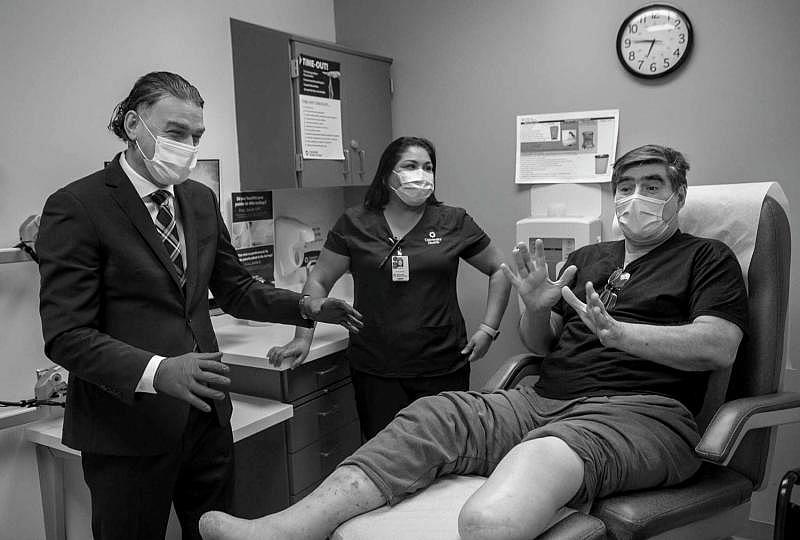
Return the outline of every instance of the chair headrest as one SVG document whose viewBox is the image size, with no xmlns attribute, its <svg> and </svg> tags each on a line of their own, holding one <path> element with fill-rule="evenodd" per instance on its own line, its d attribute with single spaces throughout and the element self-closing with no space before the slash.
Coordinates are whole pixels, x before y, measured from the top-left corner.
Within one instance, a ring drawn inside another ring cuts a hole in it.
<svg viewBox="0 0 800 540">
<path fill-rule="evenodd" d="M 777 181 L 752 183 L 689 186 L 685 204 L 679 215 L 679 226 L 682 231 L 693 235 L 720 240 L 730 247 L 739 261 L 745 283 L 748 283 L 748 272 L 755 245 L 763 201 L 768 195 L 780 203 L 788 217 L 789 207 L 786 196 Z"/>
<path fill-rule="evenodd" d="M 730 247 L 736 256 L 740 264 L 745 283 L 748 283 L 748 271 L 755 246 L 755 242 L 763 201 L 769 195 L 783 207 L 785 213 L 789 216 L 789 205 L 785 194 L 777 182 L 755 182 L 749 183 L 706 185 L 690 185 L 687 191 L 686 202 L 679 214 L 679 226 L 682 231 L 696 236 L 720 240 Z M 622 235 L 615 216 L 612 229 L 616 238 L 621 239 Z"/>
</svg>

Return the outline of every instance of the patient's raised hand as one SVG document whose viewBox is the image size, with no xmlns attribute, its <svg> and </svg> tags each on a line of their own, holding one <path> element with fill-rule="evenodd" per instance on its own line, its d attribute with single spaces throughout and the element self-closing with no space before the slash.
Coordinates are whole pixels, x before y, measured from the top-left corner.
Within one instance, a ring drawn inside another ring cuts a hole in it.
<svg viewBox="0 0 800 540">
<path fill-rule="evenodd" d="M 533 257 L 529 251 L 528 246 L 524 243 L 518 243 L 512 252 L 517 272 L 512 272 L 505 263 L 501 265 L 504 273 L 518 292 L 528 311 L 534 312 L 541 311 L 549 311 L 558 301 L 561 297 L 561 288 L 571 283 L 577 271 L 576 267 L 572 265 L 565 269 L 560 278 L 554 281 L 549 278 L 542 239 L 535 240 Z"/>
</svg>

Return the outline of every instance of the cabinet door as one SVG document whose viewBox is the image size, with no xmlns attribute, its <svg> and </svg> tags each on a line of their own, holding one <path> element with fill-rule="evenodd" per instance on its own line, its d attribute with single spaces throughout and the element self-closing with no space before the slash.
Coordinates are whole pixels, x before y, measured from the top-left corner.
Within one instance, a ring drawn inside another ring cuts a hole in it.
<svg viewBox="0 0 800 540">
<path fill-rule="evenodd" d="M 376 59 L 353 55 L 348 79 L 343 81 L 343 92 L 348 91 L 349 97 L 347 115 L 350 137 L 344 140 L 344 145 L 350 149 L 351 163 L 351 183 L 355 185 L 369 185 L 373 180 L 381 153 L 391 141 L 392 132 L 391 113 L 391 92 L 390 63 Z"/>
<path fill-rule="evenodd" d="M 237 133 L 241 190 L 265 190 L 297 187 L 295 168 L 291 78 L 289 56 L 290 52 L 289 38 L 287 34 L 237 20 L 230 19 L 232 44 Z"/>
<path fill-rule="evenodd" d="M 389 62 L 316 44 L 294 41 L 292 48 L 293 59 L 303 55 L 339 63 L 341 75 L 339 79 L 343 153 L 344 159 L 336 160 L 304 159 L 298 177 L 300 187 L 324 187 L 368 184 L 372 179 L 380 153 L 391 138 L 391 124 Z M 299 76 L 293 81 L 297 153 L 301 151 L 301 119 L 299 113 Z"/>
</svg>

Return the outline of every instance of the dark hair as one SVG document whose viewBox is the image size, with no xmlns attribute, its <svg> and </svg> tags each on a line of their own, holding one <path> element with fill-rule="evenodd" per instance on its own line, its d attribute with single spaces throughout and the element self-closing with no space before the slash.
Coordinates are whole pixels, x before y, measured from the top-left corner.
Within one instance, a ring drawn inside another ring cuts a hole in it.
<svg viewBox="0 0 800 540">
<path fill-rule="evenodd" d="M 382 153 L 374 178 L 365 195 L 363 205 L 367 210 L 381 210 L 388 203 L 390 196 L 388 184 L 388 180 L 394 168 L 400 160 L 402 155 L 409 147 L 420 147 L 426 150 L 431 160 L 434 176 L 436 171 L 436 154 L 434 146 L 429 140 L 419 137 L 400 137 L 391 142 Z M 435 205 L 441 204 L 432 193 L 425 203 Z"/>
<path fill-rule="evenodd" d="M 612 190 L 615 194 L 620 175 L 629 167 L 646 163 L 664 163 L 668 177 L 672 185 L 673 190 L 677 191 L 681 187 L 687 188 L 686 172 L 690 169 L 689 164 L 682 153 L 672 148 L 658 145 L 644 145 L 629 151 L 616 161 L 612 176 Z"/>
<path fill-rule="evenodd" d="M 171 96 L 192 102 L 202 108 L 205 103 L 196 87 L 191 84 L 179 75 L 168 72 L 151 72 L 139 78 L 134 85 L 127 97 L 116 106 L 107 128 L 124 141 L 129 142 L 124 126 L 124 121 L 126 113 L 132 110 L 136 111 L 140 105 L 150 106 L 164 97 Z"/>
</svg>

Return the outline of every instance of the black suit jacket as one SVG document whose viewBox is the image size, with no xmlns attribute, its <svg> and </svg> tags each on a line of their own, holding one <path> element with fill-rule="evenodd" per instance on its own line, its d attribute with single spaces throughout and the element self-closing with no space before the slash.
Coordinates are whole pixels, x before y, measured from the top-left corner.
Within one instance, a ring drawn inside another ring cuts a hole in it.
<svg viewBox="0 0 800 540">
<path fill-rule="evenodd" d="M 145 206 L 116 158 L 105 169 L 72 183 L 50 196 L 44 206 L 37 246 L 41 261 L 40 313 L 47 356 L 70 371 L 63 435 L 65 445 L 84 451 L 116 455 L 153 455 L 176 448 L 186 423 L 189 404 L 165 395 L 134 392 L 152 355 L 175 356 L 193 351 L 210 352 L 219 350 L 209 315 L 207 289 L 211 290 L 223 310 L 239 318 L 307 325 L 298 312 L 299 294 L 258 283 L 239 262 L 212 190 L 192 179 L 174 188 L 186 244 L 186 280 L 185 293 Z M 231 403 L 228 396 L 215 407 L 222 424 L 230 423 Z"/>
</svg>

